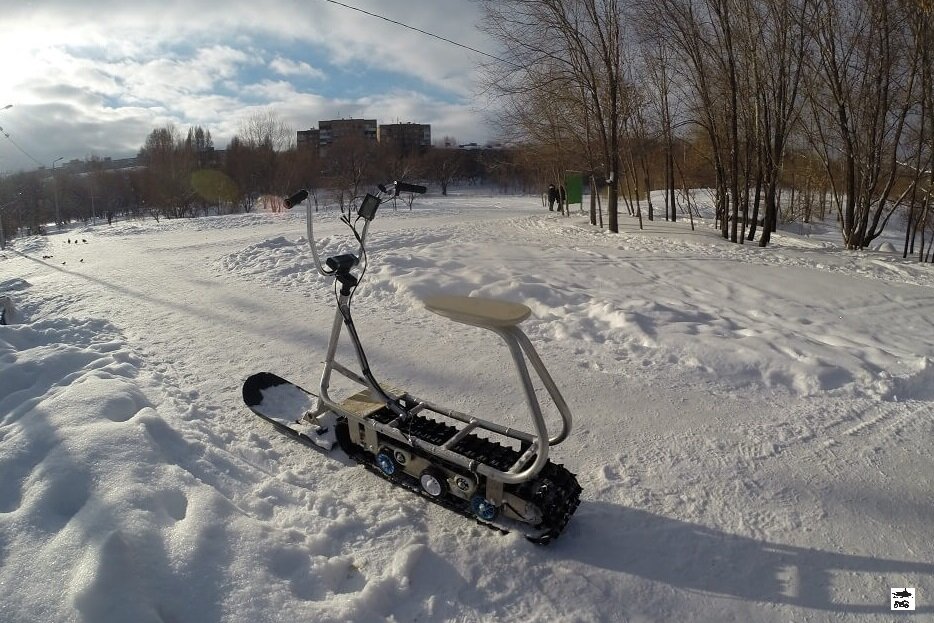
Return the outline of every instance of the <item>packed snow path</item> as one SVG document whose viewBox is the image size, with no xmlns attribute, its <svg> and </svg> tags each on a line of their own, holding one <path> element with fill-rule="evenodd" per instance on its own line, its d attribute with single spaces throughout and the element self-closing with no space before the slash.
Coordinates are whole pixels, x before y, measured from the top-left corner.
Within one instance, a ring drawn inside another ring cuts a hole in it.
<svg viewBox="0 0 934 623">
<path fill-rule="evenodd" d="M 506 352 L 492 334 L 431 316 L 418 301 L 430 292 L 500 296 L 530 305 L 534 315 L 524 324 L 575 414 L 575 431 L 552 455 L 579 475 L 584 501 L 560 540 L 545 549 L 482 529 L 339 460 L 328 460 L 276 434 L 241 406 L 240 383 L 251 372 L 270 370 L 314 390 L 333 313 L 333 292 L 312 270 L 301 214 L 257 215 L 97 226 L 78 233 L 87 243 L 66 243 L 67 234 L 19 241 L 0 258 L 0 294 L 13 297 L 21 323 L 0 328 L 0 563 L 4 621 L 682 621 L 891 620 L 890 587 L 917 587 L 916 621 L 934 614 L 934 450 L 934 281 L 930 269 L 885 253 L 843 253 L 829 239 L 781 235 L 770 249 L 728 244 L 705 225 L 650 223 L 642 233 L 628 217 L 619 236 L 595 232 L 582 218 L 557 218 L 526 198 L 427 198 L 411 212 L 383 207 L 372 228 L 368 274 L 354 301 L 355 318 L 378 377 L 444 404 L 528 429 Z M 318 230 L 329 253 L 345 238 L 332 212 L 321 213 Z"/>
</svg>

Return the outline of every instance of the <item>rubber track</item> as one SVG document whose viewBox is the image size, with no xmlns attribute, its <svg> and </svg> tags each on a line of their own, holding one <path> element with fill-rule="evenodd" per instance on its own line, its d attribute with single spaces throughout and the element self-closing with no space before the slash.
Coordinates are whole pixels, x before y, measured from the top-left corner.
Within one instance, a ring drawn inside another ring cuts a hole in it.
<svg viewBox="0 0 934 623">
<path fill-rule="evenodd" d="M 526 530 L 520 530 L 529 540 L 541 544 L 548 543 L 559 535 L 578 506 L 581 489 L 574 475 L 562 466 L 549 461 L 533 480 L 519 485 L 506 485 L 504 489 L 523 500 L 533 503 L 543 512 L 543 522 L 533 527 L 534 535 Z M 414 478 L 407 476 L 388 477 L 375 464 L 372 456 L 350 441 L 347 424 L 345 420 L 336 425 L 337 441 L 346 454 L 372 472 L 393 483 L 408 489 L 481 525 L 505 533 L 509 531 L 499 525 L 483 521 L 474 515 L 465 500 L 451 496 L 433 498 L 425 493 Z M 462 456 L 507 472 L 530 444 L 523 443 L 518 450 L 469 433 L 452 448 Z M 321 452 L 327 453 L 303 433 L 265 414 L 258 408 L 262 401 L 262 389 L 291 382 L 276 375 L 264 372 L 253 375 L 243 385 L 243 399 L 254 413 L 271 424 L 280 432 Z M 440 446 L 456 434 L 458 428 L 417 414 L 410 417 L 403 431 L 411 437 Z M 397 417 L 390 409 L 383 409 L 367 417 L 386 425 Z M 453 465 L 416 448 L 411 448 L 430 462 L 442 462 L 455 472 L 463 472 L 463 468 Z M 314 395 L 300 387 L 295 386 L 309 395 Z"/>
<path fill-rule="evenodd" d="M 554 463 L 549 460 L 538 475 L 530 481 L 516 485 L 506 485 L 505 489 L 520 498 L 534 504 L 542 511 L 543 517 L 541 524 L 534 526 L 536 535 L 526 535 L 533 542 L 544 544 L 558 537 L 579 505 L 581 488 L 574 475 L 562 465 Z M 451 449 L 463 456 L 506 472 L 529 446 L 524 442 L 518 450 L 469 433 Z M 503 528 L 480 520 L 467 508 L 449 498 L 433 498 L 424 493 L 417 484 L 406 482 L 407 478 L 391 477 L 384 474 L 364 452 L 351 452 L 346 450 L 357 461 L 384 478 L 416 492 L 429 499 L 476 521 L 482 525 L 505 532 Z M 457 430 L 454 426 L 415 414 L 401 429 L 409 435 L 440 446 L 456 434 Z M 368 417 L 386 424 L 396 416 L 390 412 L 380 411 Z M 438 457 L 426 456 L 433 461 L 438 461 Z M 456 466 L 450 467 L 456 471 L 462 470 Z"/>
</svg>

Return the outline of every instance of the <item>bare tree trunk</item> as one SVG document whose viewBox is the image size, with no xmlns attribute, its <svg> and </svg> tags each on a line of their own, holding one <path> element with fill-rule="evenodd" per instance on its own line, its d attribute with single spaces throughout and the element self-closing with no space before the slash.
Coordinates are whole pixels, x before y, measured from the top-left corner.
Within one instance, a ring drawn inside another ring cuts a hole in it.
<svg viewBox="0 0 934 623">
<path fill-rule="evenodd" d="M 590 177 L 590 221 L 591 225 L 597 225 L 596 205 L 598 190 L 595 178 L 592 174 Z"/>
<path fill-rule="evenodd" d="M 597 196 L 598 218 L 598 226 L 602 229 L 604 225 L 601 199 L 599 193 Z M 609 189 L 608 192 L 609 194 Z"/>
<path fill-rule="evenodd" d="M 753 209 L 750 226 L 748 232 L 747 238 L 750 242 L 754 240 L 759 217 L 761 194 L 763 177 L 762 164 L 762 159 L 761 148 L 757 152 L 757 162 L 755 180 L 755 187 Z"/>
<path fill-rule="evenodd" d="M 651 194 L 651 180 L 650 169 L 646 160 L 644 153 L 640 159 L 644 175 L 644 179 L 648 209 L 648 221 L 654 221 L 654 212 Z"/>
<path fill-rule="evenodd" d="M 666 137 L 666 202 L 666 206 L 669 205 L 669 195 L 670 197 L 670 220 L 673 222 L 677 220 L 677 214 L 675 190 L 674 159 L 670 139 Z"/>
</svg>

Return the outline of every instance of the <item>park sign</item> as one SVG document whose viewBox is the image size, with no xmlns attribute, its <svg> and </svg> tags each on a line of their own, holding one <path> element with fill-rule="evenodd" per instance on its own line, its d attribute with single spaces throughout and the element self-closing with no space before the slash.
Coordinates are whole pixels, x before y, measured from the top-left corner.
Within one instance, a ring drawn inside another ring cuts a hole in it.
<svg viewBox="0 0 934 623">
<path fill-rule="evenodd" d="M 582 204 L 582 198 L 583 180 L 581 171 L 565 171 L 566 204 L 570 205 L 575 203 Z"/>
</svg>

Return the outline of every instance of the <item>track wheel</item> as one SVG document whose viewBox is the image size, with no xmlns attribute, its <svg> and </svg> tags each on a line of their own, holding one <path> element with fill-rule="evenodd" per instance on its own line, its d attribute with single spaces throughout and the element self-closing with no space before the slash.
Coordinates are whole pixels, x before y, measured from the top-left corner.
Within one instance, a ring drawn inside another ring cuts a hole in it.
<svg viewBox="0 0 934 623">
<path fill-rule="evenodd" d="M 433 467 L 429 467 L 422 472 L 419 478 L 420 485 L 423 491 L 431 497 L 436 498 L 443 496 L 446 491 L 446 477 L 442 471 Z"/>
<path fill-rule="evenodd" d="M 481 495 L 475 495 L 471 500 L 471 509 L 478 518 L 485 521 L 491 521 L 495 519 L 498 513 L 498 510 L 496 506 Z"/>
<path fill-rule="evenodd" d="M 378 452 L 375 458 L 375 463 L 384 474 L 391 477 L 397 469 L 397 464 L 390 449 L 384 448 Z"/>
<path fill-rule="evenodd" d="M 349 431 L 348 424 L 346 418 L 340 417 L 335 425 L 335 434 L 339 447 L 349 456 L 355 458 L 363 457 L 364 453 L 361 447 L 351 441 Z"/>
</svg>

